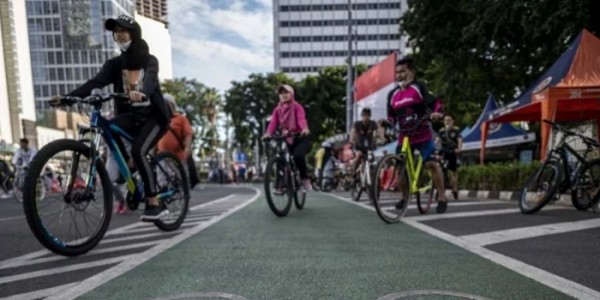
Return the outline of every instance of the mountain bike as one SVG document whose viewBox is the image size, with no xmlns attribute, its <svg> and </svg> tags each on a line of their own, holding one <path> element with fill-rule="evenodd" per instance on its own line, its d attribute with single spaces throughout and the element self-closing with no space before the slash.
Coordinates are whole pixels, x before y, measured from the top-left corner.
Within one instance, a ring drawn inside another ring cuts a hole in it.
<svg viewBox="0 0 600 300">
<path fill-rule="evenodd" d="M 125 179 L 127 187 L 132 196 L 130 201 L 142 202 L 145 198 L 142 181 L 136 182 L 117 144 L 116 138 L 122 138 L 131 142 L 135 139 L 101 115 L 102 104 L 112 100 L 126 102 L 129 98 L 123 94 L 112 94 L 102 95 L 96 94 L 83 99 L 76 97 L 63 97 L 58 104 L 53 102 L 52 106 L 70 106 L 77 105 L 91 111 L 90 118 L 89 139 L 80 140 L 64 139 L 53 141 L 39 150 L 30 163 L 24 184 L 23 203 L 25 215 L 30 228 L 40 243 L 54 253 L 66 256 L 75 256 L 83 254 L 94 248 L 100 242 L 108 228 L 112 216 L 113 195 L 112 184 L 100 155 L 100 140 L 103 139 L 108 148 L 115 155 L 121 175 Z M 189 187 L 182 163 L 173 153 L 164 152 L 154 156 L 148 153 L 147 157 L 155 174 L 159 201 L 169 210 L 169 214 L 153 222 L 155 226 L 164 231 L 172 231 L 178 229 L 184 220 L 189 206 Z M 47 194 L 43 201 L 38 201 L 36 189 L 29 188 L 35 186 L 47 166 L 61 174 L 65 174 L 58 191 Z"/>
<path fill-rule="evenodd" d="M 410 140 L 408 136 L 418 128 L 422 122 L 429 121 L 428 117 L 417 120 L 415 116 L 406 120 L 413 121 L 417 124 L 409 128 L 399 128 L 394 131 L 404 134 L 401 150 L 399 154 L 388 154 L 381 159 L 376 168 L 374 184 L 373 201 L 374 206 L 379 217 L 386 223 L 397 223 L 406 212 L 410 199 L 410 195 L 414 195 L 416 199 L 418 211 L 422 214 L 427 213 L 430 208 L 434 198 L 434 190 L 432 176 L 430 170 L 423 170 L 424 164 L 423 158 L 418 150 L 413 151 L 410 146 Z M 399 209 L 394 206 L 402 199 L 405 200 L 403 206 Z"/>
<path fill-rule="evenodd" d="M 586 210 L 591 207 L 597 210 L 597 204 L 600 197 L 600 159 L 589 160 L 585 158 L 592 152 L 600 149 L 600 143 L 590 138 L 572 131 L 552 121 L 544 120 L 544 122 L 550 124 L 553 128 L 562 133 L 559 143 L 548 153 L 546 159 L 542 164 L 530 177 L 522 191 L 519 202 L 520 211 L 524 214 L 534 214 L 552 200 L 557 200 L 561 194 L 571 190 L 571 199 L 573 206 L 579 210 Z M 582 156 L 567 143 L 567 139 L 572 137 L 580 139 L 585 144 L 586 148 Z M 569 158 L 573 159 L 572 164 Z"/>
<path fill-rule="evenodd" d="M 364 153 L 362 161 L 354 175 L 354 178 L 351 189 L 351 198 L 355 201 L 360 201 L 360 198 L 363 191 L 366 191 L 369 198 L 372 198 L 373 188 L 373 179 L 372 181 L 373 172 L 372 168 L 375 161 L 373 150 L 369 150 Z"/>
<path fill-rule="evenodd" d="M 298 133 L 275 136 L 265 139 L 265 141 L 273 154 L 266 167 L 265 174 L 264 187 L 266 199 L 269 207 L 274 214 L 279 217 L 287 216 L 291 208 L 292 199 L 297 209 L 303 209 L 306 201 L 306 191 L 303 186 L 298 169 L 288 150 L 286 139 L 291 137 L 296 138 L 300 136 Z"/>
</svg>

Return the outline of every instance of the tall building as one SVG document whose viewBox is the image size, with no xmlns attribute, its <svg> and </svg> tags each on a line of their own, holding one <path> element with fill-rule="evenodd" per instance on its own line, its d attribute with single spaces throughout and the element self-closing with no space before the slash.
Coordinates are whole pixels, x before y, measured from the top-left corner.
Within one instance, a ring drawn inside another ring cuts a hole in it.
<svg viewBox="0 0 600 300">
<path fill-rule="evenodd" d="M 136 13 L 134 17 L 142 29 L 142 37 L 148 44 L 151 54 L 158 58 L 159 64 L 159 78 L 161 81 L 173 78 L 171 39 L 170 33 L 168 28 L 167 9 L 167 0 L 137 0 L 136 5 Z"/>
<path fill-rule="evenodd" d="M 316 72 L 323 67 L 345 65 L 348 57 L 348 0 L 273 0 L 274 28 L 274 44 L 275 70 L 286 73 L 297 79 Z M 351 16 L 353 32 L 352 31 L 353 64 L 361 64 L 373 65 L 393 51 L 405 52 L 407 40 L 399 35 L 399 19 L 407 8 L 406 0 L 352 0 Z"/>
<path fill-rule="evenodd" d="M 167 0 L 136 0 L 136 10 L 139 15 L 161 22 L 166 25 L 168 25 L 168 21 Z"/>
<path fill-rule="evenodd" d="M 0 0 L 0 144 L 14 144 L 21 138 L 26 137 L 35 141 L 35 122 L 36 118 L 33 98 L 32 77 L 31 72 L 25 3 L 21 0 Z"/>
<path fill-rule="evenodd" d="M 110 32 L 104 30 L 104 21 L 109 18 L 114 18 L 122 14 L 133 16 L 135 11 L 135 5 L 134 0 L 26 0 L 29 35 L 35 104 L 39 118 L 48 106 L 44 101 L 49 99 L 53 96 L 67 93 L 94 76 L 98 72 L 105 61 L 119 54 L 119 51 Z"/>
</svg>

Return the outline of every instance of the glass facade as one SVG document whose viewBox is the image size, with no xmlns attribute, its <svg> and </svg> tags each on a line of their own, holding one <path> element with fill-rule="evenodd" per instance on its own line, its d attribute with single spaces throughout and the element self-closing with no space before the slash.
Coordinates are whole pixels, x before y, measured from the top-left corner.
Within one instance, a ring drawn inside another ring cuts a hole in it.
<svg viewBox="0 0 600 300">
<path fill-rule="evenodd" d="M 100 69 L 106 60 L 119 54 L 110 32 L 104 31 L 104 20 L 123 14 L 134 16 L 135 4 L 133 0 L 26 0 L 32 71 L 36 104 L 36 110 L 41 110 L 49 108 L 45 102 L 53 96 L 67 93 L 95 75 Z"/>
</svg>

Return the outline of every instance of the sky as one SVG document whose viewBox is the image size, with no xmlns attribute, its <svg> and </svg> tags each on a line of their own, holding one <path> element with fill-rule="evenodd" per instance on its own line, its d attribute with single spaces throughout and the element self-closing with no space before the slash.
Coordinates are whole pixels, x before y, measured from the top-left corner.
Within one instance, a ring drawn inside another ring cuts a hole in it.
<svg viewBox="0 0 600 300">
<path fill-rule="evenodd" d="M 193 78 L 207 86 L 216 88 L 223 92 L 230 88 L 230 81 L 240 81 L 246 79 L 249 74 L 253 73 L 273 71 L 273 35 L 272 0 L 178 0 L 169 2 L 169 26 L 171 34 L 174 78 L 182 77 Z"/>
</svg>

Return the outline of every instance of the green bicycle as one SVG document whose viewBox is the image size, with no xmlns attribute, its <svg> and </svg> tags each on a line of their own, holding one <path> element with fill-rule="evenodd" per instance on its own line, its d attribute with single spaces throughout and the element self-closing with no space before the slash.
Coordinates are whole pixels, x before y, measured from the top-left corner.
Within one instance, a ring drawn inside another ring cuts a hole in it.
<svg viewBox="0 0 600 300">
<path fill-rule="evenodd" d="M 422 214 L 426 214 L 429 210 L 434 198 L 434 191 L 431 171 L 427 170 L 423 171 L 424 161 L 418 150 L 413 151 L 410 146 L 409 134 L 405 134 L 402 142 L 402 146 L 400 154 L 391 154 L 387 155 L 380 160 L 376 168 L 374 183 L 373 204 L 379 217 L 386 223 L 397 223 L 407 211 L 410 195 L 414 195 L 416 199 L 418 211 Z M 428 118 L 422 118 L 414 127 L 409 129 L 401 128 L 399 131 L 403 133 L 409 133 L 418 128 L 421 123 L 428 120 Z M 395 208 L 400 199 L 406 199 L 401 208 Z"/>
</svg>

